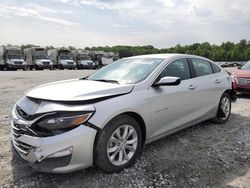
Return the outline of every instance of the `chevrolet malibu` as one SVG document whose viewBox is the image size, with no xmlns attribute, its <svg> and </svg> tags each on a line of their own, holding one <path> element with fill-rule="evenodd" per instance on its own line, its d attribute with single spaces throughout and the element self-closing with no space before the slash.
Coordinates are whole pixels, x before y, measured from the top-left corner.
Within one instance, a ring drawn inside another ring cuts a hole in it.
<svg viewBox="0 0 250 188">
<path fill-rule="evenodd" d="M 141 153 L 143 146 L 148 143 L 200 122 L 210 119 L 218 123 L 225 123 L 230 116 L 232 95 L 231 77 L 211 60 L 197 56 L 180 54 L 156 54 L 131 57 L 119 60 L 101 69 L 88 77 L 50 83 L 36 87 L 26 92 L 25 96 L 15 103 L 12 113 L 12 142 L 13 148 L 21 158 L 28 162 L 31 166 L 39 171 L 59 173 L 63 173 L 89 167 L 94 164 L 108 173 L 118 172 L 132 165 Z"/>
</svg>

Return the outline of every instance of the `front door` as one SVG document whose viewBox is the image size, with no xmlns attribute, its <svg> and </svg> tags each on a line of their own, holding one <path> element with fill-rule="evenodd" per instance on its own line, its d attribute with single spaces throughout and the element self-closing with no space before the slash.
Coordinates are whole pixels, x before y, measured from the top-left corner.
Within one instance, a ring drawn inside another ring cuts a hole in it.
<svg viewBox="0 0 250 188">
<path fill-rule="evenodd" d="M 191 85 L 192 76 L 190 70 L 188 61 L 185 59 L 179 59 L 174 61 L 167 65 L 156 80 L 158 80 L 166 76 L 173 76 L 181 78 L 181 84 L 174 86 L 165 86 L 153 87 L 149 88 L 151 98 L 152 106 L 152 127 L 148 130 L 150 135 L 152 135 L 150 139 L 154 139 L 154 137 L 157 137 L 167 132 L 178 128 L 182 125 L 193 120 L 193 113 L 195 110 L 196 106 L 195 102 L 196 100 L 193 94 L 195 92 Z"/>
</svg>

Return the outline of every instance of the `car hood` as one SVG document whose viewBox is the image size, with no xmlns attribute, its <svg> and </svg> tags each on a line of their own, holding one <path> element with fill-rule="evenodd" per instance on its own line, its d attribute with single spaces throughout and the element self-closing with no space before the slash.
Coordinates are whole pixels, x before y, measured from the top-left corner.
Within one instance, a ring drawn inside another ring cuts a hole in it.
<svg viewBox="0 0 250 188">
<path fill-rule="evenodd" d="M 250 78 L 250 70 L 237 70 L 233 72 L 232 75 L 238 77 L 246 78 Z"/>
<path fill-rule="evenodd" d="M 73 80 L 68 80 L 56 82 L 51 83 L 39 86 L 36 87 L 26 92 L 26 96 L 29 97 L 39 99 L 55 101 L 84 101 L 109 97 L 118 96 L 116 95 L 126 94 L 132 91 L 134 85 L 123 85 L 112 83 L 103 82 L 97 81 L 86 80 L 76 79 L 71 79 Z"/>
</svg>

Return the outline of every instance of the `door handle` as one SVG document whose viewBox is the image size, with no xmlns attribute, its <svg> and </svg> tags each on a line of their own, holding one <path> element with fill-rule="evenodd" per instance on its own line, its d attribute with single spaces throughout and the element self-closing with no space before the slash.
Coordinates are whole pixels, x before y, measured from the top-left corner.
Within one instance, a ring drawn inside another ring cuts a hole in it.
<svg viewBox="0 0 250 188">
<path fill-rule="evenodd" d="M 217 80 L 216 78 L 215 83 L 219 84 L 221 82 L 218 78 Z"/>
<path fill-rule="evenodd" d="M 196 86 L 192 85 L 189 85 L 188 89 L 191 90 L 197 89 L 196 88 Z"/>
</svg>

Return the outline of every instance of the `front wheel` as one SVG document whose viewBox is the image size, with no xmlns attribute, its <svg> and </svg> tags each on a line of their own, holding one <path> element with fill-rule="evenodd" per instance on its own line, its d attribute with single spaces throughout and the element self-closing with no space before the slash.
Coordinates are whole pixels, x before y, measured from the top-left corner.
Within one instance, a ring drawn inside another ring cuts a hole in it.
<svg viewBox="0 0 250 188">
<path fill-rule="evenodd" d="M 221 98 L 220 101 L 218 108 L 217 114 L 215 118 L 211 120 L 214 122 L 217 123 L 222 124 L 227 122 L 230 116 L 231 112 L 231 98 L 229 94 L 228 93 L 224 93 Z"/>
<path fill-rule="evenodd" d="M 59 64 L 59 68 L 60 70 L 64 70 L 64 68 L 62 64 Z"/>
<path fill-rule="evenodd" d="M 141 129 L 137 121 L 131 117 L 126 115 L 120 115 L 109 122 L 106 126 L 97 136 L 95 151 L 95 164 L 103 170 L 110 173 L 118 172 L 132 165 L 136 160 L 136 159 L 140 154 L 142 147 L 142 134 Z"/>
</svg>

